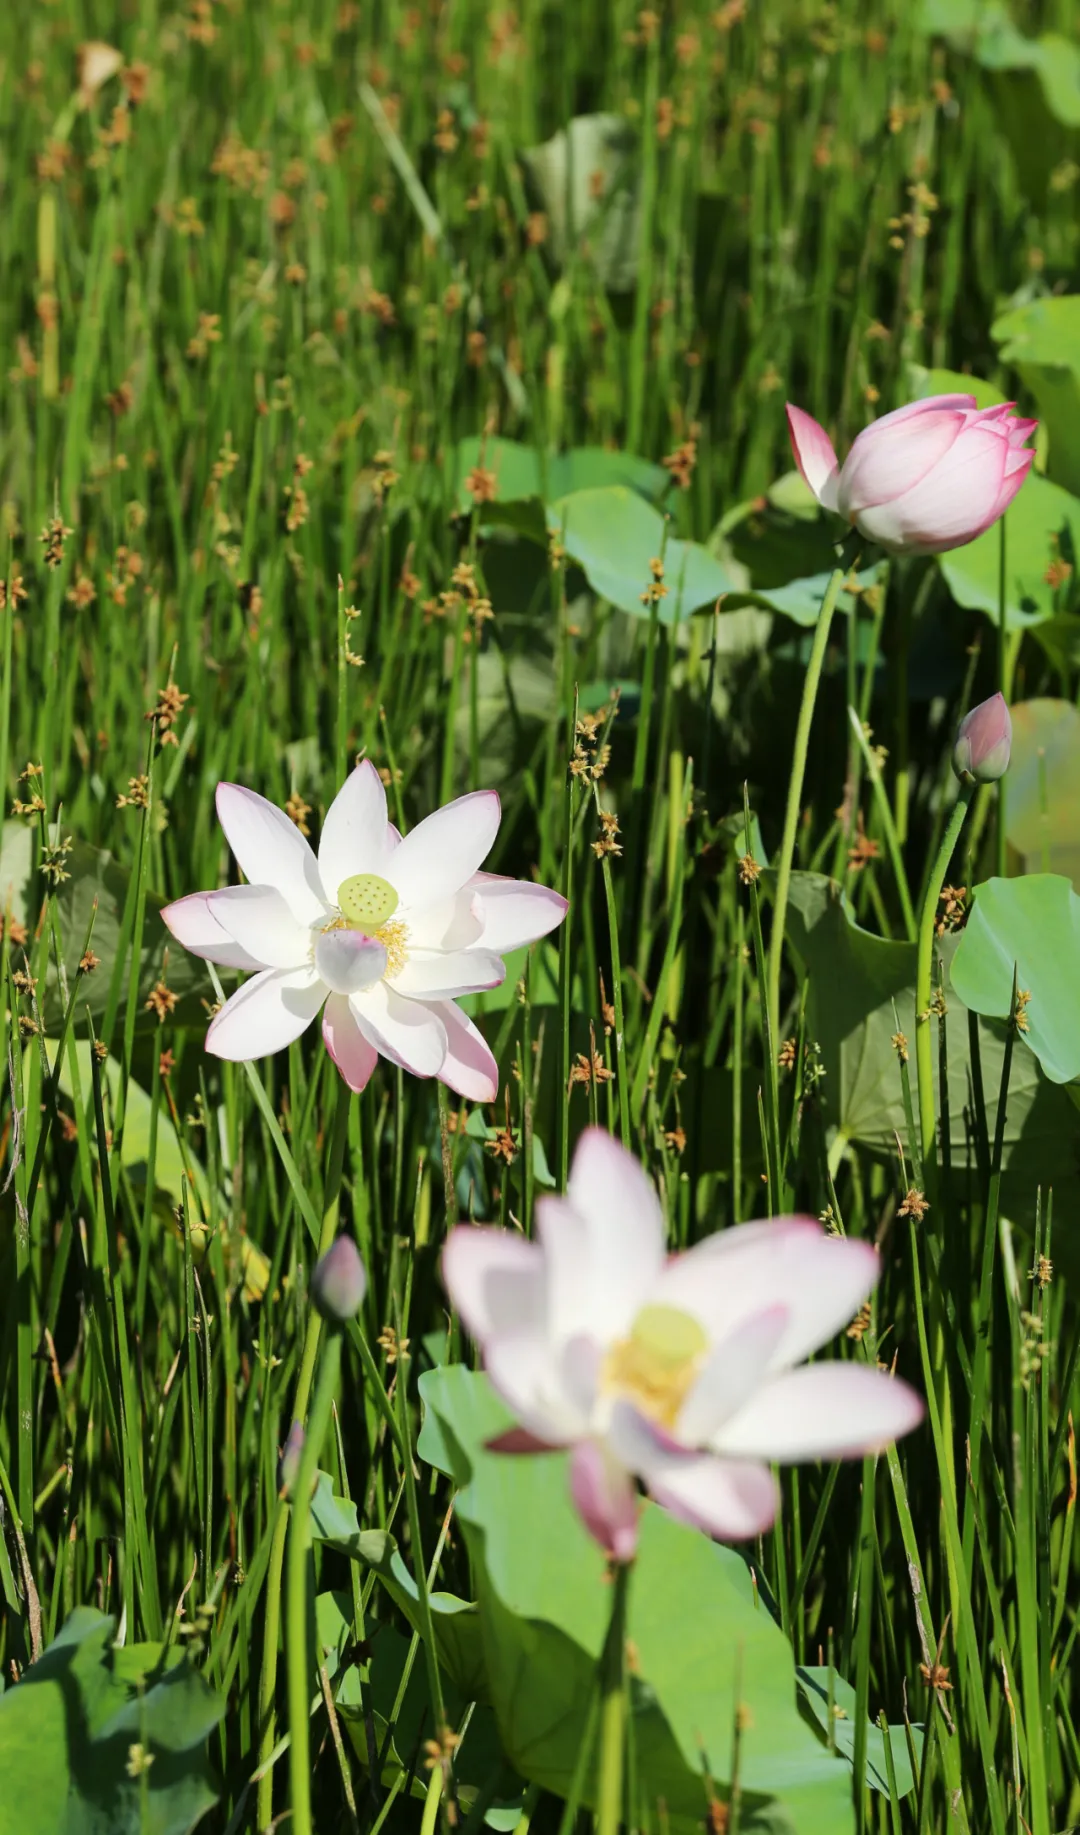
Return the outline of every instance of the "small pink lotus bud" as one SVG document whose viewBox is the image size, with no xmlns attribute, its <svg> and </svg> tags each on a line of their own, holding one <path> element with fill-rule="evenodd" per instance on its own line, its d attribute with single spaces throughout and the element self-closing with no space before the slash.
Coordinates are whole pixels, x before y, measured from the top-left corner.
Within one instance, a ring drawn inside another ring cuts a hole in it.
<svg viewBox="0 0 1080 1835">
<path fill-rule="evenodd" d="M 305 1441 L 304 1429 L 300 1421 L 294 1420 L 290 1427 L 278 1464 L 278 1489 L 287 1495 L 291 1495 L 295 1485 Z"/>
<path fill-rule="evenodd" d="M 366 1292 L 367 1278 L 361 1257 L 352 1239 L 342 1234 L 320 1259 L 312 1276 L 311 1290 L 314 1304 L 324 1319 L 340 1325 L 348 1324 L 357 1314 Z"/>
<path fill-rule="evenodd" d="M 1000 691 L 970 711 L 959 725 L 952 758 L 953 768 L 960 779 L 969 778 L 981 783 L 989 783 L 1000 779 L 1009 767 L 1012 731 L 1008 707 Z"/>
</svg>

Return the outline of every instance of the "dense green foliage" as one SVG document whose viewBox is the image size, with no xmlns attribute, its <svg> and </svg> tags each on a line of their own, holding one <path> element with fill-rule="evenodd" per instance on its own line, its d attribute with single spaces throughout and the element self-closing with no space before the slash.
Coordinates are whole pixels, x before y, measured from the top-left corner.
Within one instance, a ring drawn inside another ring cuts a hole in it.
<svg viewBox="0 0 1080 1835">
<path fill-rule="evenodd" d="M 498 1459 L 482 1443 L 501 1413 L 446 1308 L 437 1253 L 453 1214 L 530 1228 L 589 1118 L 629 1139 L 661 1190 L 673 1247 L 768 1211 L 805 1210 L 882 1248 L 882 1287 L 837 1353 L 895 1364 L 933 1403 L 926 1426 L 877 1460 L 784 1472 L 782 1518 L 758 1546 L 720 1550 L 648 1505 L 628 1627 L 633 1648 L 627 1813 L 633 1828 L 804 1835 L 1065 1829 L 1080 1818 L 1075 1444 L 1080 1088 L 1080 597 L 1080 73 L 1074 0 L 1004 9 L 975 0 L 543 5 L 330 0 L 10 1 L 0 11 L 0 760 L 5 1048 L 0 1339 L 0 1832 L 184 1830 L 240 1835 L 289 1810 L 284 1658 L 273 1695 L 283 1525 L 277 1454 L 311 1387 L 308 1281 L 324 1216 L 354 1231 L 370 1275 L 315 1493 L 311 1752 L 317 1829 L 560 1828 L 594 1804 L 595 1676 L 608 1610 L 601 1558 L 569 1510 L 561 1460 Z M 160 904 L 235 877 L 213 809 L 219 779 L 258 789 L 311 834 L 358 754 L 380 766 L 401 828 L 472 787 L 498 788 L 504 817 L 490 866 L 565 890 L 570 919 L 470 1006 L 498 1056 L 503 1090 L 486 1111 L 384 1065 L 347 1107 L 317 1035 L 248 1068 L 203 1054 L 214 977 L 168 939 Z M 1018 395 L 1041 420 L 1037 467 L 1000 530 L 939 559 L 856 558 L 834 622 L 812 734 L 787 926 L 780 1037 L 764 1026 L 764 953 L 797 709 L 836 532 L 790 469 L 785 397 L 826 423 L 840 452 L 875 413 L 968 381 L 981 403 Z M 925 1167 L 915 1123 L 916 920 L 954 794 L 948 763 L 956 715 L 1001 684 L 1015 707 L 1013 766 L 1001 792 L 980 789 L 951 868 L 933 1018 L 939 1164 Z"/>
</svg>

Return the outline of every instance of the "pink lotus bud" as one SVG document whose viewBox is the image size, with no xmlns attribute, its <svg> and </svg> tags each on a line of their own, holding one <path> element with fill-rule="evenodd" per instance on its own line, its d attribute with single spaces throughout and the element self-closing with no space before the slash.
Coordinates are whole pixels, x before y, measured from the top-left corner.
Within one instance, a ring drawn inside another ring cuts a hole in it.
<svg viewBox="0 0 1080 1835">
<path fill-rule="evenodd" d="M 313 1302 L 323 1318 L 340 1325 L 348 1324 L 358 1312 L 366 1291 L 367 1278 L 361 1257 L 352 1239 L 344 1235 L 338 1237 L 330 1249 L 321 1257 L 314 1270 L 311 1286 Z"/>
<path fill-rule="evenodd" d="M 305 1441 L 305 1431 L 300 1421 L 294 1420 L 291 1425 L 279 1459 L 278 1468 L 278 1489 L 287 1495 L 291 1495 L 295 1485 Z"/>
<path fill-rule="evenodd" d="M 893 552 L 938 553 L 964 545 L 988 529 L 1003 514 L 1024 481 L 1035 455 L 1025 444 L 1038 422 L 1015 417 L 1012 402 L 979 411 L 971 394 L 934 396 L 908 405 L 878 419 L 857 436 L 841 468 L 827 433 L 809 414 L 789 404 L 787 410 L 790 437 L 798 469 L 822 506 L 841 515 L 868 539 Z"/>
<path fill-rule="evenodd" d="M 994 782 L 1004 776 L 1010 761 L 1012 729 L 1008 707 L 1002 695 L 998 693 L 970 711 L 960 723 L 953 752 L 953 769 L 961 779 L 970 778 L 980 783 Z"/>
</svg>

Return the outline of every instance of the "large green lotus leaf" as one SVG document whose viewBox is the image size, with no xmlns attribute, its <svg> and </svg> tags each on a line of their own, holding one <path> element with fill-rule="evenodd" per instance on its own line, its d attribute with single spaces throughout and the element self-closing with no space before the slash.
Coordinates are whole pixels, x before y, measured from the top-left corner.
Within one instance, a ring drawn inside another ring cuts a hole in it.
<svg viewBox="0 0 1080 1835">
<path fill-rule="evenodd" d="M 702 1752 L 714 1779 L 723 1787 L 737 1708 L 746 1710 L 740 1769 L 749 1829 L 790 1829 L 794 1835 L 839 1835 L 853 1826 L 849 1778 L 808 1729 L 796 1707 L 793 1655 L 786 1639 L 755 1595 L 747 1567 L 740 1557 L 646 1504 L 629 1603 L 628 1634 L 638 1658 L 633 1686 L 634 1746 L 640 1779 L 651 1803 L 664 1798 L 673 1828 L 699 1827 L 703 1809 Z M 603 1555 L 582 1527 L 569 1499 L 566 1455 L 520 1456 L 488 1452 L 485 1445 L 510 1419 L 485 1378 L 457 1364 L 424 1374 L 419 1383 L 426 1413 L 418 1451 L 458 1481 L 457 1516 L 466 1528 L 479 1604 L 489 1685 L 504 1748 L 518 1771 L 563 1795 L 571 1782 L 611 1600 Z"/>
<path fill-rule="evenodd" d="M 846 1137 L 884 1153 L 894 1153 L 896 1136 L 907 1138 L 899 1068 L 892 1040 L 898 1025 L 909 1041 L 914 1087 L 915 945 L 883 940 L 857 926 L 837 884 L 817 874 L 797 873 L 792 877 L 787 936 L 809 973 L 807 1032 L 819 1044 L 826 1073 L 822 1093 L 827 1117 Z M 1038 1187 L 1052 1184 L 1060 1194 L 1077 1189 L 1080 1127 L 1065 1094 L 1046 1079 L 1031 1053 L 1013 1052 L 1003 1142 L 1003 1204 L 1018 1222 L 1032 1220 Z M 949 1071 L 948 1084 L 952 1161 L 959 1168 L 975 1165 L 968 1016 L 959 1002 L 965 998 L 951 974 L 958 948 L 956 937 L 945 937 L 941 949 L 946 978 Z M 979 1049 L 989 1134 L 995 1130 L 1006 1027 L 990 1017 L 979 1021 Z M 939 1103 L 937 1040 L 933 1055 L 935 1101 Z M 986 1013 L 1007 1012 L 1007 1001 Z"/>
<path fill-rule="evenodd" d="M 59 918 L 63 958 L 70 993 L 93 914 L 92 949 L 100 964 L 91 975 L 79 977 L 76 1016 L 81 1026 L 88 1007 L 96 1024 L 107 1010 L 111 978 L 120 945 L 125 909 L 131 885 L 132 874 L 106 851 L 76 840 L 66 860 L 68 877 L 58 888 L 54 898 Z M 137 992 L 137 1028 L 151 1031 L 158 1023 L 144 1003 L 157 982 L 163 978 L 180 1003 L 173 1013 L 172 1023 L 203 1023 L 207 1018 L 200 999 L 214 997 L 205 963 L 181 948 L 169 934 L 160 918 L 161 900 L 147 894 Z M 64 1009 L 51 956 L 45 1003 L 46 1031 L 57 1033 Z M 127 1006 L 130 972 L 130 949 L 122 968 L 121 1016 Z"/>
<path fill-rule="evenodd" d="M 1049 440 L 1049 470 L 1053 478 L 1072 492 L 1080 493 L 1080 294 L 1041 298 L 1007 312 L 992 326 L 992 335 L 1001 347 L 1001 360 L 1016 367 L 1034 399 L 1039 417 L 1045 424 Z M 1071 54 L 1080 64 L 1080 52 L 1073 48 Z M 1027 493 L 1026 485 L 1017 502 Z"/>
<path fill-rule="evenodd" d="M 801 1698 L 826 1735 L 831 1737 L 839 1753 L 854 1767 L 857 1703 L 856 1692 L 850 1683 L 828 1666 L 799 1667 L 797 1674 Z M 890 1788 L 884 1732 L 875 1722 L 869 1721 L 866 1733 L 866 1783 L 877 1792 L 888 1797 Z M 890 1726 L 888 1732 L 898 1798 L 908 1795 L 915 1788 L 915 1777 L 911 1764 L 905 1727 Z M 921 1760 L 923 1729 L 918 1725 L 911 1730 L 917 1758 Z"/>
<path fill-rule="evenodd" d="M 523 159 L 548 221 L 553 258 L 562 264 L 575 246 L 587 247 L 601 285 L 614 292 L 625 292 L 635 285 L 640 250 L 637 137 L 633 126 L 621 115 L 602 113 L 575 117 L 546 142 L 524 152 Z"/>
<path fill-rule="evenodd" d="M 1008 841 L 1021 857 L 1026 872 L 1045 870 L 1066 876 L 1080 889 L 1080 710 L 1070 701 L 1044 698 L 1019 703 L 1012 708 L 1013 737 L 1008 783 L 1007 812 Z"/>
<path fill-rule="evenodd" d="M 595 446 L 575 448 L 560 454 L 542 454 L 534 447 L 508 439 L 468 437 L 458 442 L 448 462 L 449 482 L 455 491 L 459 511 L 469 512 L 474 501 L 465 486 L 465 478 L 478 466 L 494 473 L 496 484 L 494 501 L 501 504 L 537 499 L 550 501 L 579 490 L 622 484 L 653 501 L 662 497 L 671 483 L 669 472 L 638 455 Z"/>
<path fill-rule="evenodd" d="M 816 624 L 824 593 L 836 561 L 836 541 L 842 529 L 836 518 L 823 514 L 798 472 L 790 472 L 778 479 L 763 497 L 738 506 L 724 517 L 708 544 L 731 576 L 731 590 L 725 601 L 726 612 L 748 605 L 763 607 L 807 628 Z M 858 572 L 857 584 L 864 589 L 877 583 L 881 569 L 876 566 Z M 851 611 L 852 598 L 844 591 L 838 604 L 841 612 Z"/>
<path fill-rule="evenodd" d="M 712 607 L 735 584 L 726 570 L 703 545 L 666 535 L 664 519 L 659 512 L 624 484 L 573 492 L 547 505 L 548 529 L 561 540 L 570 556 L 582 567 L 595 593 L 634 617 L 649 617 L 649 609 L 642 596 L 653 581 L 649 562 L 663 555 L 667 593 L 659 605 L 659 619 L 668 625 L 704 606 Z"/>
<path fill-rule="evenodd" d="M 394 1538 L 383 1531 L 361 1531 L 354 1502 L 334 1495 L 329 1475 L 320 1471 L 311 1506 L 311 1537 L 377 1570 L 387 1592 L 414 1630 L 421 1631 L 418 1587 L 399 1554 Z M 439 1590 L 428 1594 L 440 1664 L 462 1692 L 467 1700 L 486 1700 L 480 1633 L 475 1604 Z"/>
<path fill-rule="evenodd" d="M 1007 1016 L 1011 1008 L 1014 968 L 1020 988 L 1031 994 L 1025 1009 L 1024 1039 L 1053 1083 L 1068 1083 L 1080 1076 L 1080 900 L 1069 881 L 1057 875 L 1037 874 L 1013 880 L 993 878 L 976 888 L 972 912 L 953 961 L 952 983 L 968 1008 L 984 1015 Z"/>
<path fill-rule="evenodd" d="M 1021 629 L 1055 616 L 1056 589 L 1045 578 L 1053 560 L 1080 552 L 1080 499 L 1058 485 L 1032 471 L 1005 515 L 1006 563 L 1006 616 L 1010 629 Z M 999 614 L 1000 528 L 997 523 L 974 541 L 940 556 L 939 563 L 953 598 L 962 606 L 983 611 L 996 620 Z"/>
<path fill-rule="evenodd" d="M 118 1648 L 112 1642 L 116 1622 L 89 1608 L 78 1608 L 57 1638 L 19 1683 L 0 1696 L 0 1775 L 7 1786 L 0 1796 L 0 1835 L 187 1835 L 217 1800 L 205 1744 L 226 1706 L 177 1651 L 150 1644 Z M 140 1745 L 150 1761 L 140 1777 L 133 1762 L 133 1748 Z"/>
<path fill-rule="evenodd" d="M 945 394 L 966 393 L 974 397 L 977 408 L 982 409 L 1001 404 L 1007 399 L 996 386 L 979 378 L 951 370 L 913 365 L 910 371 L 913 393 L 918 399 Z"/>
</svg>

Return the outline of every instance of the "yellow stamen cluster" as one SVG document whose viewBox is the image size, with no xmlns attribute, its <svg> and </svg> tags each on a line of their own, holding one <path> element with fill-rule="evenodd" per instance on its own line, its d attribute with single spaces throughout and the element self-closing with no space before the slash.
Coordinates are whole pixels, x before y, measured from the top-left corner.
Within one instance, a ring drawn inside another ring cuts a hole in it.
<svg viewBox="0 0 1080 1835">
<path fill-rule="evenodd" d="M 634 1403 L 648 1417 L 668 1429 L 673 1428 L 683 1404 L 696 1379 L 708 1346 L 708 1337 L 697 1319 L 678 1308 L 663 1304 L 650 1304 L 639 1310 L 628 1337 L 616 1343 L 607 1354 L 602 1371 L 602 1388 Z"/>
</svg>

